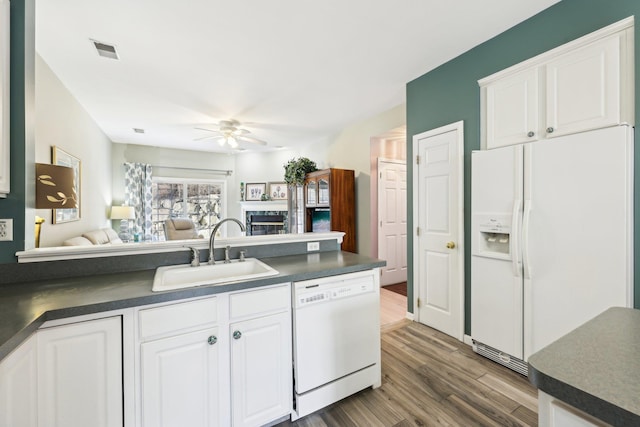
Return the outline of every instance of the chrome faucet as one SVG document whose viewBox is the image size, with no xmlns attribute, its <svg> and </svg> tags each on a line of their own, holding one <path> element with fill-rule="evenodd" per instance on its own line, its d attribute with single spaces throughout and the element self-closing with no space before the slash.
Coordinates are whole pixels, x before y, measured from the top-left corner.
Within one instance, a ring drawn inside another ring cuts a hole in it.
<svg viewBox="0 0 640 427">
<path fill-rule="evenodd" d="M 234 218 L 229 217 L 222 220 L 216 224 L 212 231 L 209 242 L 209 253 L 208 264 L 215 264 L 214 251 L 214 241 L 218 230 L 222 224 L 228 221 L 232 221 L 238 224 L 242 232 L 245 232 L 246 230 L 245 226 L 238 220 Z M 227 252 L 228 254 L 228 249 Z"/>
<path fill-rule="evenodd" d="M 191 253 L 191 266 L 193 267 L 197 267 L 200 265 L 199 256 L 199 251 L 197 248 L 193 247 L 189 247 L 188 249 L 190 249 Z"/>
</svg>

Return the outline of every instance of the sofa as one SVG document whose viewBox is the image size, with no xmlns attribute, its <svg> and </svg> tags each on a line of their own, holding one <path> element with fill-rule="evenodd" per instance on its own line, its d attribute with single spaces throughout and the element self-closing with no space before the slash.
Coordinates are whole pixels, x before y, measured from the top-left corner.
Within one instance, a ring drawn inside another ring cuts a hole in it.
<svg viewBox="0 0 640 427">
<path fill-rule="evenodd" d="M 172 218 L 164 221 L 165 240 L 174 240 L 197 239 L 203 238 L 204 236 L 199 235 L 196 226 L 192 220 L 187 218 Z"/>
<path fill-rule="evenodd" d="M 104 228 L 87 232 L 86 232 L 79 236 L 68 239 L 63 242 L 63 246 L 90 246 L 94 245 L 117 244 L 123 243 L 114 230 L 110 228 Z"/>
</svg>

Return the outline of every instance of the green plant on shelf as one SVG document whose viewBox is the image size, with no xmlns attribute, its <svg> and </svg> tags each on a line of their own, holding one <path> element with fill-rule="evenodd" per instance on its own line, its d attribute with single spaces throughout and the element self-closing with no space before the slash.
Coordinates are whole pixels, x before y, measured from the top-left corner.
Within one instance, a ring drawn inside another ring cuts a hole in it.
<svg viewBox="0 0 640 427">
<path fill-rule="evenodd" d="M 301 157 L 297 158 L 294 158 L 288 161 L 288 163 L 284 165 L 285 172 L 284 177 L 285 182 L 289 185 L 300 185 L 304 184 L 304 180 L 307 173 L 318 170 L 316 163 L 305 157 Z"/>
</svg>

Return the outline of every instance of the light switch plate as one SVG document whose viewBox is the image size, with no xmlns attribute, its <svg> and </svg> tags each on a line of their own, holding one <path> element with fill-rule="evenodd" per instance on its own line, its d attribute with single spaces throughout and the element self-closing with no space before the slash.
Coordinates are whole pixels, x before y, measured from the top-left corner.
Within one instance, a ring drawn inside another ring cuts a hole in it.
<svg viewBox="0 0 640 427">
<path fill-rule="evenodd" d="M 13 239 L 13 219 L 0 219 L 0 241 L 12 241 Z"/>
<path fill-rule="evenodd" d="M 313 251 L 319 251 L 320 247 L 319 242 L 307 242 L 307 250 L 308 252 Z"/>
</svg>

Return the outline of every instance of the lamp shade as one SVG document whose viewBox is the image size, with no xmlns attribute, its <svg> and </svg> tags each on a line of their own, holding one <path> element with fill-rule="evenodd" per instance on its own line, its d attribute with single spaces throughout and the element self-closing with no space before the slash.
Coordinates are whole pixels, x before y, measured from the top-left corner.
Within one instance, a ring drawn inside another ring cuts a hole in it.
<svg viewBox="0 0 640 427">
<path fill-rule="evenodd" d="M 77 198 L 75 186 L 75 177 L 74 170 L 68 167 L 56 165 L 36 163 L 36 209 L 67 209 L 78 208 Z"/>
<path fill-rule="evenodd" d="M 111 214 L 110 218 L 114 220 L 120 219 L 120 220 L 124 219 L 126 220 L 131 219 L 135 219 L 135 208 L 131 206 L 112 206 L 111 210 Z"/>
</svg>

